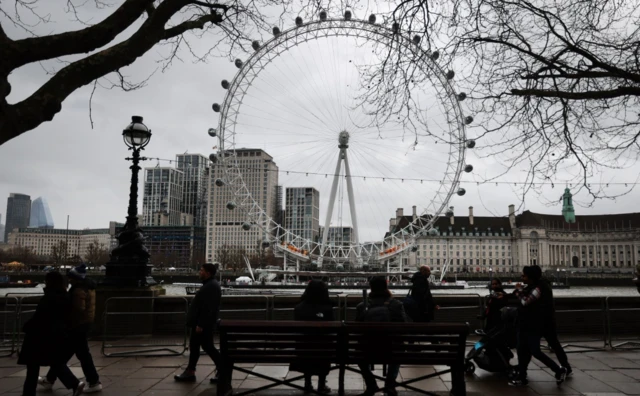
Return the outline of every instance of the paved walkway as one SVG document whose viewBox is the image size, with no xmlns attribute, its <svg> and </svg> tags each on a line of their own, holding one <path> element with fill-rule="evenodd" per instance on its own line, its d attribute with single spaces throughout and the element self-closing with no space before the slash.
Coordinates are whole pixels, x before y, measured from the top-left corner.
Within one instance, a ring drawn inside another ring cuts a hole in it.
<svg viewBox="0 0 640 396">
<path fill-rule="evenodd" d="M 529 372 L 530 384 L 528 388 L 511 388 L 503 375 L 490 373 L 477 369 L 474 375 L 467 377 L 467 391 L 470 396 L 489 395 L 566 395 L 609 396 L 640 395 L 640 351 L 604 351 L 606 352 L 574 353 L 569 355 L 575 374 L 560 387 L 556 386 L 555 380 L 548 370 L 539 368 L 537 361 L 533 360 Z M 214 368 L 208 357 L 202 356 L 197 372 L 198 382 L 191 384 L 174 383 L 173 377 L 186 366 L 187 356 L 166 357 L 110 358 L 102 356 L 97 342 L 92 342 L 92 352 L 104 387 L 103 396 L 177 396 L 181 395 L 196 396 L 215 396 L 215 386 L 208 384 Z M 20 395 L 26 371 L 23 366 L 17 366 L 15 357 L 0 358 L 0 395 Z M 447 395 L 451 385 L 449 374 L 416 383 L 416 387 Z M 234 372 L 233 385 L 235 389 L 251 389 L 264 385 L 265 381 L 250 375 Z M 273 365 L 245 365 L 257 372 L 277 377 L 288 377 L 295 374 L 288 372 L 288 367 Z M 358 374 L 347 372 L 345 384 L 350 396 L 364 391 L 362 380 Z M 401 367 L 400 375 L 404 378 L 413 378 L 435 369 L 431 367 L 408 367 Z M 259 393 L 261 395 L 302 395 L 298 390 L 276 389 Z M 49 395 L 62 396 L 71 394 L 57 382 L 53 392 L 40 391 L 43 396 Z M 330 388 L 337 389 L 337 371 L 333 371 L 328 379 Z M 71 361 L 72 370 L 78 377 L 83 375 L 76 359 Z M 401 395 L 414 395 L 414 392 L 400 392 Z"/>
</svg>

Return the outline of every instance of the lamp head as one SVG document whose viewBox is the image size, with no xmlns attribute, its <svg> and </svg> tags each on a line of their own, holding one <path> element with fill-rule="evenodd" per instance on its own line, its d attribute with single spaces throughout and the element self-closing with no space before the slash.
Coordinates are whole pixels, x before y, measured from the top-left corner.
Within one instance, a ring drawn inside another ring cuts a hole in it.
<svg viewBox="0 0 640 396">
<path fill-rule="evenodd" d="M 143 123 L 143 117 L 139 116 L 132 116 L 132 122 L 124 129 L 122 134 L 124 142 L 129 148 L 136 149 L 141 149 L 145 147 L 149 142 L 152 134 L 150 129 Z"/>
</svg>

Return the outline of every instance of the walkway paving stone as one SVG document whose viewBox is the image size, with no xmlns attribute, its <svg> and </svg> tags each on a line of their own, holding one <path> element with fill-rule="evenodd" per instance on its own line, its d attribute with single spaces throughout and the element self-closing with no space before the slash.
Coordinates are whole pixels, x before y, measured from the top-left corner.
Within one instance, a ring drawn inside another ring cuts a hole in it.
<svg viewBox="0 0 640 396">
<path fill-rule="evenodd" d="M 505 396 L 617 396 L 640 395 L 640 351 L 599 351 L 582 353 L 570 353 L 569 358 L 575 373 L 559 388 L 550 370 L 534 359 L 529 370 L 530 386 L 525 388 L 515 388 L 508 386 L 505 376 L 499 373 L 490 373 L 479 369 L 472 375 L 466 377 L 468 396 L 494 395 Z M 92 351 L 104 388 L 101 396 L 214 396 L 216 387 L 208 382 L 215 368 L 208 357 L 202 355 L 197 372 L 197 383 L 176 383 L 172 377 L 185 369 L 187 362 L 187 356 L 157 357 L 105 357 L 101 355 L 99 343 L 92 342 Z M 17 365 L 15 356 L 0 358 L 0 396 L 20 396 L 26 367 Z M 448 373 L 414 383 L 415 388 L 430 390 L 439 395 L 448 395 L 451 388 L 451 378 Z M 254 372 L 276 377 L 289 379 L 299 375 L 282 365 L 241 364 L 246 368 Z M 235 371 L 233 377 L 234 389 L 250 390 L 269 383 L 256 376 Z M 360 374 L 347 371 L 345 378 L 346 395 L 355 395 L 365 390 Z M 401 379 L 409 379 L 439 370 L 445 367 L 402 366 L 400 373 Z M 256 396 L 301 396 L 303 392 L 283 386 L 279 386 L 260 393 Z M 69 396 L 71 392 L 65 389 L 58 381 L 52 391 L 39 391 L 42 396 Z M 328 378 L 328 384 L 337 394 L 338 380 L 338 371 L 332 371 Z M 74 358 L 70 363 L 73 372 L 81 378 L 83 374 L 78 361 Z M 401 391 L 399 395 L 414 396 L 415 392 Z M 41 368 L 41 374 L 46 374 L 46 368 Z M 298 380 L 297 384 L 302 385 L 303 380 Z M 375 372 L 381 375 L 379 367 Z"/>
</svg>

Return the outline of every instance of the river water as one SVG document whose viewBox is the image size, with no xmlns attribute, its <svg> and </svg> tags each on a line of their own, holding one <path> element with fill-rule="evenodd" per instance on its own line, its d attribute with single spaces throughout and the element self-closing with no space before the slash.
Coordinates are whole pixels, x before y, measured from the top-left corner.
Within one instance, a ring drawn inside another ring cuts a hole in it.
<svg viewBox="0 0 640 396">
<path fill-rule="evenodd" d="M 639 297 L 640 295 L 635 287 L 599 287 L 577 286 L 569 289 L 558 289 L 554 290 L 554 296 L 559 297 L 567 296 L 578 297 L 595 297 L 622 296 Z M 431 291 L 434 295 L 441 294 L 477 294 L 484 295 L 488 294 L 488 290 L 480 288 L 469 288 L 467 289 L 444 290 L 440 289 Z M 8 294 L 13 295 L 38 294 L 42 294 L 42 285 L 33 288 L 0 289 L 0 296 Z M 164 285 L 167 295 L 176 296 L 186 295 L 185 286 L 173 285 Z M 361 294 L 361 291 L 354 289 L 331 289 L 331 293 Z M 282 290 L 282 294 L 301 294 L 304 289 L 290 289 Z M 391 290 L 398 296 L 406 295 L 408 289 L 401 289 L 394 291 L 392 287 Z M 273 289 L 274 294 L 278 294 L 277 289 Z M 268 290 L 262 289 L 266 292 Z"/>
</svg>

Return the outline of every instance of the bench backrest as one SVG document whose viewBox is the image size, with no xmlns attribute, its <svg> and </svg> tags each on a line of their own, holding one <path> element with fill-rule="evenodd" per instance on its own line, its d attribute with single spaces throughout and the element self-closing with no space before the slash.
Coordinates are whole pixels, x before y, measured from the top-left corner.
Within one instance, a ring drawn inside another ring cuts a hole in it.
<svg viewBox="0 0 640 396">
<path fill-rule="evenodd" d="M 467 335 L 469 331 L 468 325 L 455 323 L 373 323 L 351 322 L 345 323 L 325 322 L 279 321 L 255 321 L 221 320 L 220 325 L 221 352 L 233 362 L 269 363 L 326 362 L 353 364 L 363 362 L 369 363 L 433 364 L 451 365 L 463 363 Z"/>
<path fill-rule="evenodd" d="M 341 342 L 343 325 L 338 322 L 269 321 L 268 321 L 221 320 L 220 325 L 221 353 L 233 362 L 268 363 L 291 363 L 338 362 L 340 349 L 337 344 Z"/>
<path fill-rule="evenodd" d="M 366 363 L 377 364 L 390 363 L 430 365 L 434 364 L 449 365 L 459 364 L 463 361 L 466 344 L 466 340 L 469 330 L 467 324 L 447 323 L 437 323 L 433 324 L 419 323 L 372 323 L 350 322 L 345 325 L 346 337 L 343 357 L 347 364 Z"/>
</svg>

